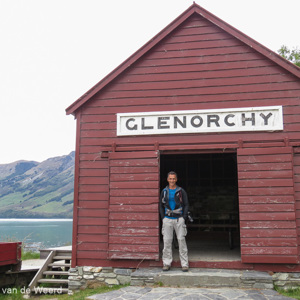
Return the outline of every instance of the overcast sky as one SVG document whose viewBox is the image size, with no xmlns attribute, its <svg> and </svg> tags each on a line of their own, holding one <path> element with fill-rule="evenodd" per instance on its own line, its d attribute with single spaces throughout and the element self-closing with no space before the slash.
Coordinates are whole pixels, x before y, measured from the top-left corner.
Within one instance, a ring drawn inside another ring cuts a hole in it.
<svg viewBox="0 0 300 300">
<path fill-rule="evenodd" d="M 29 160 L 42 161 L 48 158 L 68 154 L 75 149 L 75 135 L 76 123 L 73 117 L 65 115 L 65 109 L 172 21 L 192 4 L 192 0 L 0 0 L 0 144 L 0 164 L 9 163 L 18 160 Z M 276 52 L 283 44 L 291 48 L 300 47 L 299 24 L 300 0 L 197 0 L 196 3 L 269 48 Z"/>
</svg>

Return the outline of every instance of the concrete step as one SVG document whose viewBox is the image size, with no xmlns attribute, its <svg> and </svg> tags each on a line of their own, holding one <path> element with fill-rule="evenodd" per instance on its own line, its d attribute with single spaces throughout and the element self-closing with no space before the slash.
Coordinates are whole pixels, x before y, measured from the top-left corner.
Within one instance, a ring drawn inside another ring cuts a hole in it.
<svg viewBox="0 0 300 300">
<path fill-rule="evenodd" d="M 158 284 L 159 286 L 174 287 L 207 287 L 212 288 L 216 287 L 219 288 L 223 287 L 268 289 L 273 289 L 273 283 L 272 276 L 266 272 L 262 272 L 241 270 L 211 269 L 190 269 L 189 272 L 183 272 L 179 269 L 172 268 L 170 271 L 164 272 L 160 269 L 141 269 L 132 273 L 131 278 L 131 285 L 135 286 L 150 285 Z"/>
</svg>

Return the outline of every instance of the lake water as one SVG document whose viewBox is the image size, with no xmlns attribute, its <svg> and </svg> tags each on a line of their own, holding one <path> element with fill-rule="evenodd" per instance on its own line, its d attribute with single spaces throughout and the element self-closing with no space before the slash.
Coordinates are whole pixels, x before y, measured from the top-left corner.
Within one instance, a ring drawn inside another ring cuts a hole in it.
<svg viewBox="0 0 300 300">
<path fill-rule="evenodd" d="M 38 249 L 42 249 L 52 247 L 57 247 L 62 246 L 71 245 L 72 237 L 72 219 L 0 219 L 0 241 L 4 242 L 11 241 L 21 241 L 27 250 L 31 250 L 38 251 Z"/>
</svg>

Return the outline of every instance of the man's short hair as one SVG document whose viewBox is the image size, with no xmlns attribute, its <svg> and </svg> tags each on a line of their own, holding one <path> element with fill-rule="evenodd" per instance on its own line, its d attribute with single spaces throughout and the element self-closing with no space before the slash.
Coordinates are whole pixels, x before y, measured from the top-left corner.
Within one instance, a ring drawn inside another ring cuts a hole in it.
<svg viewBox="0 0 300 300">
<path fill-rule="evenodd" d="M 177 178 L 178 178 L 177 173 L 174 171 L 170 171 L 167 176 L 168 178 L 170 174 L 171 175 L 175 175 L 176 177 Z"/>
</svg>

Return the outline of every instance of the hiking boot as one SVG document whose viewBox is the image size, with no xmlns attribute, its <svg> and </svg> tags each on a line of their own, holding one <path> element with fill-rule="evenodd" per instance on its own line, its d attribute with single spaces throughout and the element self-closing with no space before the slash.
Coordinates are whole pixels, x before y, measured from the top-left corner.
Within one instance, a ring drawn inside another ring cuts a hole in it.
<svg viewBox="0 0 300 300">
<path fill-rule="evenodd" d="M 162 270 L 165 271 L 169 271 L 170 270 L 170 266 L 166 265 L 164 266 L 163 266 Z"/>
<path fill-rule="evenodd" d="M 182 271 L 184 272 L 188 272 L 189 268 L 187 267 L 182 267 Z"/>
</svg>

